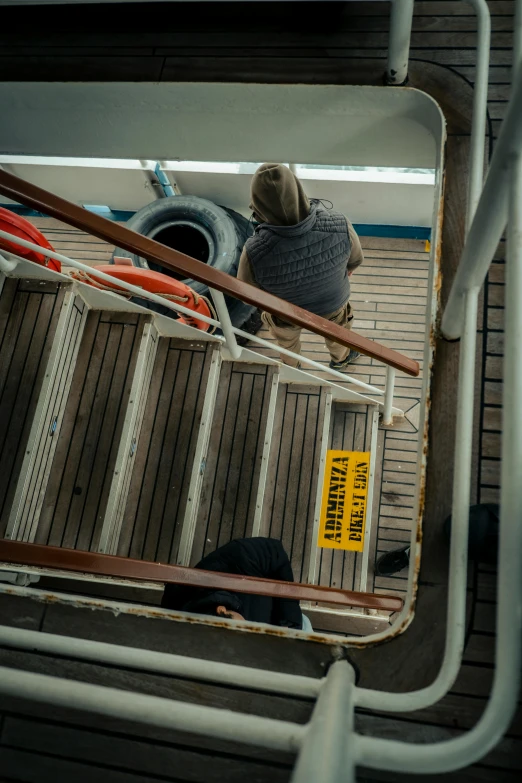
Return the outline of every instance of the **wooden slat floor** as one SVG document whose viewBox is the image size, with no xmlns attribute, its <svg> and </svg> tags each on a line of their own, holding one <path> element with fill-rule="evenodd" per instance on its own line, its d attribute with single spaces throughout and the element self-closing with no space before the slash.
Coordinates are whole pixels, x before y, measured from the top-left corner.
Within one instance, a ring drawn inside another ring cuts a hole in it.
<svg viewBox="0 0 522 783">
<path fill-rule="evenodd" d="M 403 545 L 408 540 L 412 522 L 421 388 L 429 257 L 425 242 L 421 240 L 361 237 L 366 262 L 351 279 L 352 287 L 351 302 L 355 312 L 354 330 L 418 360 L 421 367 L 421 375 L 416 379 L 397 372 L 395 405 L 405 411 L 405 419 L 389 428 L 379 430 L 376 475 L 377 490 L 373 512 L 378 521 L 372 532 L 372 553 L 377 557 L 389 550 Z M 112 255 L 113 246 L 53 219 L 35 217 L 30 220 L 40 228 L 58 251 L 89 264 L 107 263 Z M 231 527 L 230 520 L 221 527 L 215 516 L 221 505 L 214 499 L 208 509 L 206 484 L 193 555 L 193 563 L 213 548 L 248 530 L 252 520 L 245 521 L 243 504 L 236 507 L 238 522 Z M 350 368 L 349 373 L 360 380 L 384 389 L 385 367 L 375 360 L 362 356 Z M 404 594 L 407 575 L 402 573 L 387 578 L 374 576 L 374 557 L 370 562 L 368 589 L 381 592 Z M 327 365 L 329 358 L 323 339 L 305 330 L 302 337 L 302 354 Z M 284 543 L 293 549 L 294 567 L 297 573 L 305 573 L 306 568 L 301 550 L 285 527 Z M 263 531 L 276 536 L 282 524 L 280 511 L 275 511 L 277 523 L 264 525 Z M 257 347 L 252 343 L 251 347 L 265 355 L 277 356 L 276 351 Z M 221 384 L 219 406 L 225 406 L 226 385 Z M 352 568 L 342 578 L 353 581 L 355 573 Z M 271 342 L 270 334 L 263 329 L 258 335 Z M 141 533 L 136 540 L 134 551 L 139 552 L 141 545 Z M 128 551 L 128 538 L 124 537 L 121 552 Z M 221 464 L 228 467 L 228 456 L 222 456 Z M 291 417 L 286 425 L 294 431 Z M 203 541 L 203 531 L 208 523 L 208 531 Z M 152 544 L 145 550 L 152 555 Z M 202 520 L 209 512 L 212 519 Z M 324 569 L 320 579 L 327 579 Z M 250 503 L 256 497 L 251 492 Z"/>
<path fill-rule="evenodd" d="M 316 386 L 303 386 L 290 384 L 280 388 L 274 428 L 265 495 L 261 534 L 280 539 L 291 560 L 295 579 L 299 581 L 307 581 L 309 561 L 312 544 L 313 520 L 314 515 L 324 414 L 324 389 Z"/>
<path fill-rule="evenodd" d="M 376 483 L 378 490 L 375 497 L 373 513 L 378 522 L 372 533 L 372 551 L 376 553 L 369 566 L 369 588 L 376 592 L 396 593 L 401 596 L 405 594 L 407 574 L 401 573 L 385 578 L 374 575 L 374 560 L 386 551 L 402 546 L 409 538 L 414 513 L 413 505 L 419 436 L 419 422 L 429 261 L 425 242 L 419 240 L 361 237 L 366 262 L 351 279 L 352 293 L 350 298 L 355 312 L 354 330 L 407 355 L 419 362 L 422 371 L 417 379 L 397 372 L 395 406 L 405 411 L 405 418 L 390 428 L 381 428 L 378 435 L 377 448 Z M 385 367 L 375 360 L 362 356 L 349 368 L 348 373 L 357 379 L 384 389 Z M 330 359 L 322 338 L 304 330 L 302 338 L 302 354 L 326 365 Z M 256 347 L 259 352 L 275 356 L 277 352 Z M 264 330 L 258 334 L 266 340 L 271 340 L 269 333 Z"/>
<path fill-rule="evenodd" d="M 36 539 L 37 543 L 88 550 L 97 546 L 116 458 L 141 335 L 147 316 L 118 312 L 91 311 L 88 316 L 54 457 L 50 478 L 44 498 Z"/>
<path fill-rule="evenodd" d="M 275 368 L 265 365 L 224 362 L 221 369 L 217 398 L 205 467 L 191 563 L 195 564 L 205 555 L 233 539 L 251 535 L 254 516 L 272 380 Z"/>
<path fill-rule="evenodd" d="M 0 524 L 0 536 L 5 533 L 16 484 L 15 478 L 20 472 L 34 412 L 37 404 L 47 361 L 59 316 L 63 297 L 63 288 L 53 283 L 42 281 L 7 279 L 4 284 L 0 300 Z"/>
<path fill-rule="evenodd" d="M 181 532 L 203 404 L 212 346 L 206 342 L 193 343 L 160 337 L 135 460 L 118 549 L 118 555 L 147 560 L 175 563 Z"/>
</svg>

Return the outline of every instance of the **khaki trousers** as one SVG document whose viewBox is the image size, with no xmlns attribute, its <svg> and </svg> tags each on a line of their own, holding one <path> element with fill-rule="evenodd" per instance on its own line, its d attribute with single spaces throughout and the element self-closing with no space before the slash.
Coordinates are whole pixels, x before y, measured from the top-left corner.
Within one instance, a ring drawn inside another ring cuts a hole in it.
<svg viewBox="0 0 522 783">
<path fill-rule="evenodd" d="M 262 312 L 262 321 L 268 328 L 272 336 L 282 348 L 289 350 L 297 354 L 301 354 L 301 327 L 284 321 L 270 313 Z M 353 311 L 348 301 L 340 309 L 323 317 L 347 329 L 351 329 L 353 318 Z M 338 362 L 342 361 L 348 356 L 350 349 L 331 340 L 325 339 L 326 345 L 333 361 Z M 299 362 L 285 355 L 281 355 L 282 362 L 293 367 L 298 366 Z"/>
</svg>

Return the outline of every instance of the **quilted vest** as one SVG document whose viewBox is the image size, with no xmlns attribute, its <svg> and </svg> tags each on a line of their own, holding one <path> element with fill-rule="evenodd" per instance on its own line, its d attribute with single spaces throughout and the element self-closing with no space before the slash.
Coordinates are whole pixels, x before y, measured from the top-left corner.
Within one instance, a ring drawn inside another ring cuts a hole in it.
<svg viewBox="0 0 522 783">
<path fill-rule="evenodd" d="M 262 224 L 257 227 L 254 236 L 247 240 L 245 247 L 257 283 L 264 290 L 318 315 L 329 315 L 342 307 L 349 300 L 350 288 L 347 266 L 351 248 L 346 217 L 341 213 L 323 208 L 320 204 L 312 202 L 309 216 L 299 224 L 291 226 L 278 226 Z"/>
</svg>

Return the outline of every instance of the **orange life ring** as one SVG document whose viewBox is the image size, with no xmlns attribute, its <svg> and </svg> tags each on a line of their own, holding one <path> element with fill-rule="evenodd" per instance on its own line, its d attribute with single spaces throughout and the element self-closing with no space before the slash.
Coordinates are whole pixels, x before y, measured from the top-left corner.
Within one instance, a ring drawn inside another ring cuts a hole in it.
<svg viewBox="0 0 522 783">
<path fill-rule="evenodd" d="M 161 273 L 127 264 L 127 259 L 114 258 L 115 265 L 98 265 L 94 268 L 117 279 L 141 288 L 148 292 L 156 294 L 179 304 L 205 316 L 210 317 L 214 315 L 207 299 L 203 296 L 199 295 L 188 286 L 181 282 Z M 127 290 L 99 279 L 81 270 L 75 270 L 70 273 L 71 277 L 103 290 L 112 290 L 124 296 L 133 296 Z M 179 314 L 178 320 L 203 331 L 208 331 L 211 325 L 185 314 Z"/>
<path fill-rule="evenodd" d="M 52 246 L 40 231 L 26 219 L 4 208 L 0 208 L 0 229 L 39 246 L 49 250 L 55 250 Z M 0 248 L 14 254 L 58 272 L 61 272 L 61 265 L 59 261 L 47 257 L 34 250 L 28 249 L 0 236 Z"/>
</svg>

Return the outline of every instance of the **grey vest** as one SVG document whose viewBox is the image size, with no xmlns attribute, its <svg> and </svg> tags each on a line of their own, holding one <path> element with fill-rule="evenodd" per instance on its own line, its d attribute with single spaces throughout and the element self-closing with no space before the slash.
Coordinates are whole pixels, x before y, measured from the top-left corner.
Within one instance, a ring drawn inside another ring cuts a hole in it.
<svg viewBox="0 0 522 783">
<path fill-rule="evenodd" d="M 262 224 L 257 228 L 254 236 L 247 240 L 245 247 L 257 283 L 264 290 L 318 315 L 328 315 L 341 308 L 349 300 L 350 290 L 347 266 L 351 248 L 346 217 L 339 212 L 326 210 L 316 203 L 312 203 L 310 214 L 302 223 L 291 226 L 277 226 Z"/>
</svg>

